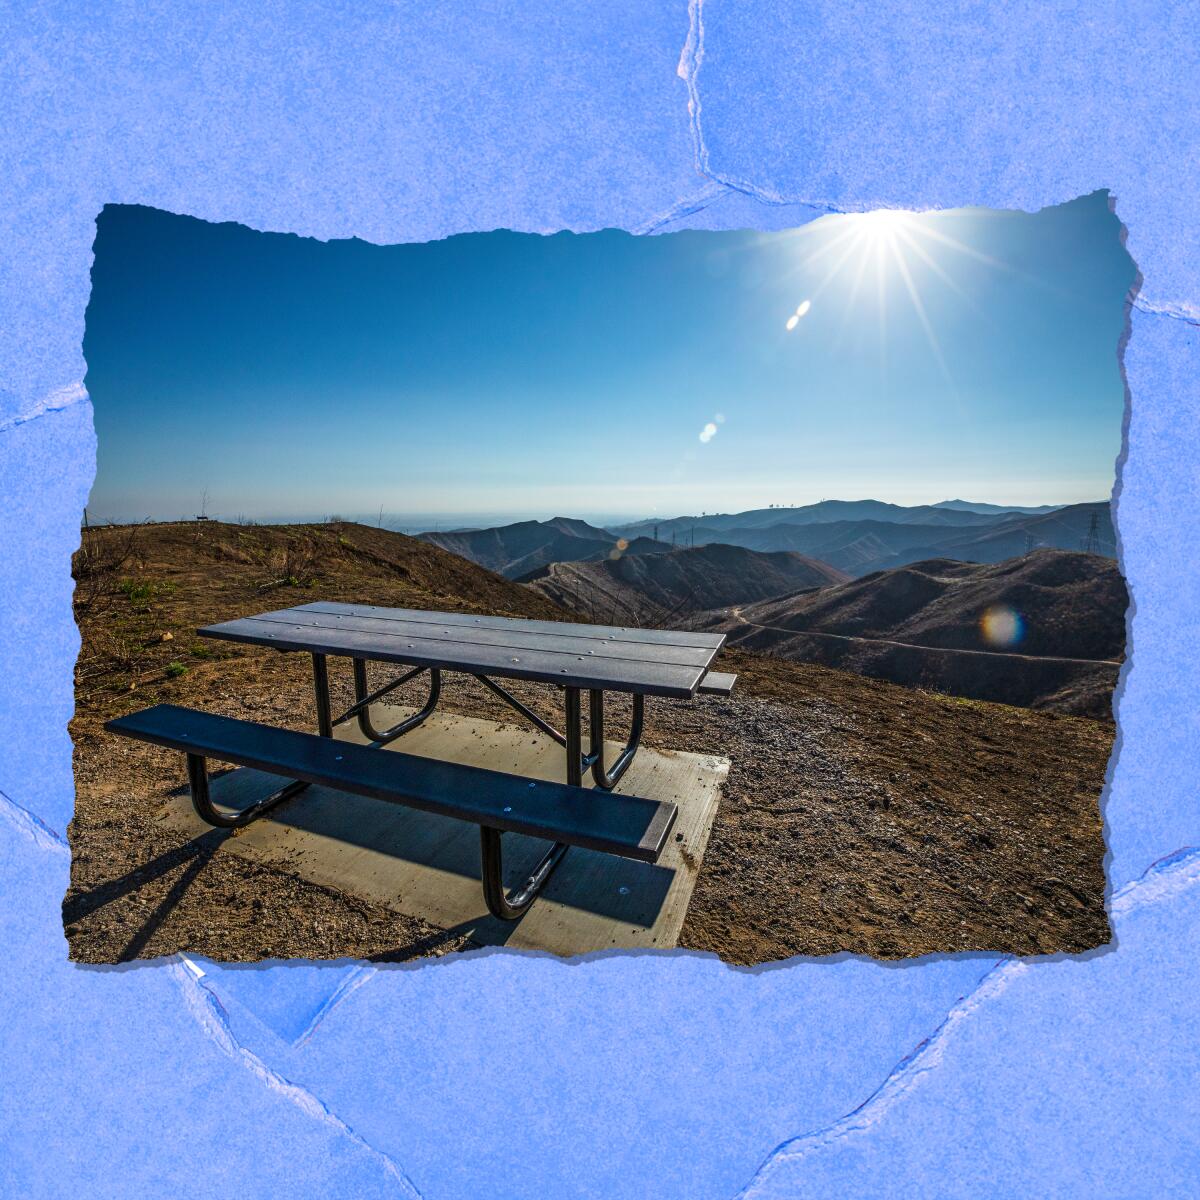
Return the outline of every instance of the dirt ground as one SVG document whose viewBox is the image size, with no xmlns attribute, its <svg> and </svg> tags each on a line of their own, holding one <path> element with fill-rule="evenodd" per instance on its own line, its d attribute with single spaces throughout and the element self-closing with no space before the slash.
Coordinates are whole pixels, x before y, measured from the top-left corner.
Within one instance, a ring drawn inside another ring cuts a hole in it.
<svg viewBox="0 0 1200 1200">
<path fill-rule="evenodd" d="M 1099 800 L 1113 737 L 1113 724 L 909 690 L 844 672 L 729 651 L 717 666 L 740 673 L 734 698 L 648 702 L 646 745 L 726 754 L 733 762 L 680 942 L 739 965 L 847 951 L 889 958 L 962 950 L 1031 954 L 1081 951 L 1108 941 Z M 184 951 L 216 959 L 246 961 L 278 957 L 402 959 L 470 948 L 469 940 L 229 853 L 224 830 L 189 841 L 157 816 L 165 794 L 184 783 L 182 756 L 103 734 L 104 719 L 164 700 L 296 728 L 314 727 L 308 657 L 195 640 L 190 631 L 210 620 L 322 598 L 469 609 L 461 591 L 476 582 L 439 558 L 391 560 L 352 528 L 336 535 L 337 573 L 321 562 L 313 583 L 274 587 L 273 561 L 236 562 L 213 548 L 225 534 L 213 530 L 208 544 L 150 538 L 112 574 L 120 583 L 79 614 L 84 637 L 74 736 L 77 791 L 71 884 L 62 909 L 73 959 L 106 963 Z M 451 711 L 508 721 L 512 712 L 473 680 L 447 675 L 442 704 Z M 547 615 L 522 608 L 524 589 L 489 575 L 480 610 Z M 558 691 L 520 683 L 512 690 L 547 718 L 558 717 Z M 333 665 L 334 705 L 352 700 L 348 667 Z M 623 712 L 617 700 L 610 728 L 619 730 Z"/>
</svg>

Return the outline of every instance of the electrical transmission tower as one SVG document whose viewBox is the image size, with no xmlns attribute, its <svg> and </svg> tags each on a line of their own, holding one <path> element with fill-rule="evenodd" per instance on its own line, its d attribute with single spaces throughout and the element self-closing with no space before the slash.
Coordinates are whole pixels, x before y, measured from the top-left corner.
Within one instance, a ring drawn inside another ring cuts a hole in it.
<svg viewBox="0 0 1200 1200">
<path fill-rule="evenodd" d="M 1082 548 L 1085 553 L 1100 554 L 1100 543 L 1097 513 L 1092 513 L 1088 530 L 1083 542 Z"/>
<path fill-rule="evenodd" d="M 1032 552 L 1035 546 L 1035 541 L 1031 532 L 1027 531 L 1025 535 L 1025 548 L 1024 553 L 1027 555 Z"/>
</svg>

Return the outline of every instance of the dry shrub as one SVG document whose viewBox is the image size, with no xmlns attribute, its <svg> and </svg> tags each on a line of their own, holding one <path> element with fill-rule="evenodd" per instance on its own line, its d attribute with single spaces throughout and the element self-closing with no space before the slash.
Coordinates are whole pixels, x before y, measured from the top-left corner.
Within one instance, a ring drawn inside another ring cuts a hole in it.
<svg viewBox="0 0 1200 1200">
<path fill-rule="evenodd" d="M 124 571 L 135 559 L 139 526 L 130 526 L 122 528 L 95 528 L 82 530 L 80 546 L 73 557 L 72 572 L 75 583 L 73 603 L 77 616 L 97 617 L 112 610 L 122 594 L 121 586 Z"/>
<path fill-rule="evenodd" d="M 283 546 L 274 548 L 267 554 L 267 564 L 272 572 L 272 577 L 259 583 L 259 591 L 265 591 L 285 586 L 300 587 L 309 587 L 316 581 L 322 548 L 316 538 L 310 534 L 290 535 Z"/>
</svg>

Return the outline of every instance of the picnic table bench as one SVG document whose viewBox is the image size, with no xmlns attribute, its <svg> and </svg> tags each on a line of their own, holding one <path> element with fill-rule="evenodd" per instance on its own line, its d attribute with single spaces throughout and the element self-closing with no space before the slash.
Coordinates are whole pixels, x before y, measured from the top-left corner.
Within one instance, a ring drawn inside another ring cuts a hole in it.
<svg viewBox="0 0 1200 1200">
<path fill-rule="evenodd" d="M 510 921 L 524 914 L 571 845 L 655 863 L 677 814 L 672 804 L 612 792 L 636 754 L 643 729 L 645 697 L 693 698 L 698 693 L 729 695 L 736 677 L 708 669 L 724 642 L 724 635 L 556 622 L 319 602 L 224 622 L 199 629 L 199 635 L 311 654 L 318 733 L 302 733 L 164 704 L 107 723 L 109 731 L 181 751 L 186 755 L 192 804 L 205 822 L 226 828 L 243 825 L 315 783 L 476 823 L 480 826 L 483 889 L 489 912 Z M 468 673 L 566 750 L 565 785 L 379 749 L 423 723 L 437 709 L 443 670 Z M 280 788 L 238 813 L 221 812 L 208 796 L 208 757 L 279 776 Z M 522 885 L 506 893 L 502 880 L 501 834 L 507 830 L 549 839 L 553 845 Z M 564 729 L 558 731 L 498 682 L 496 677 L 554 684 L 564 692 Z M 412 679 L 428 674 L 428 694 L 423 708 L 385 730 L 375 728 L 370 707 Z M 610 690 L 632 695 L 632 726 L 625 746 L 611 765 L 605 765 L 604 696 Z M 331 714 L 327 658 L 351 658 L 355 702 L 336 718 Z M 409 668 L 375 691 L 368 690 L 367 664 L 373 660 Z M 369 744 L 363 746 L 332 738 L 335 727 L 354 719 Z M 582 747 L 582 691 L 589 692 L 589 747 Z M 583 788 L 584 773 L 590 770 L 595 789 Z"/>
</svg>

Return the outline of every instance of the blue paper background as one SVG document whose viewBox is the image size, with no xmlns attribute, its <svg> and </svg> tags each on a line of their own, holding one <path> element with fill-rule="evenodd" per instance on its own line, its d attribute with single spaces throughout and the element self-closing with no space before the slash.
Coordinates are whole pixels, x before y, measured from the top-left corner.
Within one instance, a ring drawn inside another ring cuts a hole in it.
<svg viewBox="0 0 1200 1200">
<path fill-rule="evenodd" d="M 0 51 L 0 664 L 0 888 L 0 1191 L 31 1196 L 628 1196 L 1195 1195 L 1199 1165 L 1200 811 L 1196 636 L 1200 631 L 1200 264 L 1197 6 L 1155 3 L 919 5 L 730 3 L 538 3 L 516 4 L 64 4 L 5 6 Z M 139 203 L 264 229 L 395 243 L 474 229 L 789 227 L 830 209 L 966 205 L 1035 208 L 1110 187 L 1143 277 L 1125 360 L 1132 401 L 1117 512 L 1124 567 L 1133 592 L 1132 657 L 1119 698 L 1120 742 L 1105 801 L 1115 946 L 1080 959 L 1021 963 L 966 956 L 893 967 L 862 960 L 802 961 L 747 973 L 696 955 L 619 955 L 572 963 L 499 952 L 405 968 L 292 964 L 239 969 L 178 960 L 108 970 L 70 966 L 58 911 L 69 864 L 71 666 L 78 644 L 70 607 L 69 561 L 95 462 L 81 346 L 95 214 L 105 202 Z"/>
</svg>

